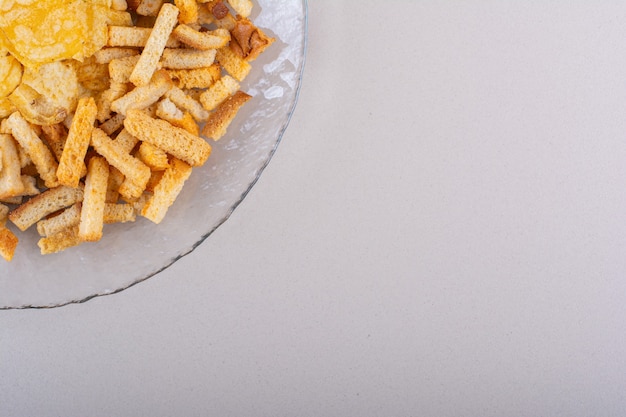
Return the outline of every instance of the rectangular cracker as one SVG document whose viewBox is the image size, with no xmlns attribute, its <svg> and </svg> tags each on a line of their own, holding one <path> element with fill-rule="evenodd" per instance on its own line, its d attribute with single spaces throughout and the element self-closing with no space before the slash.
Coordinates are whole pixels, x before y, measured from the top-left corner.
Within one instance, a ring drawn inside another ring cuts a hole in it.
<svg viewBox="0 0 626 417">
<path fill-rule="evenodd" d="M 219 28 L 212 31 L 203 32 L 193 29 L 190 25 L 180 24 L 172 32 L 173 37 L 186 45 L 196 49 L 205 50 L 217 49 L 226 46 L 230 40 L 230 32 L 225 29 Z"/>
<path fill-rule="evenodd" d="M 200 68 L 190 69 L 167 70 L 168 74 L 174 81 L 179 88 L 184 89 L 193 89 L 197 88 L 204 89 L 213 85 L 221 76 L 221 68 L 219 64 L 213 64 L 209 66 Z"/>
<path fill-rule="evenodd" d="M 6 134 L 0 134 L 0 159 L 2 164 L 2 168 L 0 171 L 0 199 L 3 199 L 21 195 L 24 190 L 24 185 L 21 179 L 21 167 L 16 144 L 11 136 Z"/>
<path fill-rule="evenodd" d="M 188 112 L 193 116 L 196 121 L 201 122 L 207 120 L 209 115 L 209 112 L 203 108 L 203 106 L 196 100 L 189 96 L 181 89 L 177 87 L 172 87 L 165 96 L 168 98 L 177 106 L 182 109 Z"/>
<path fill-rule="evenodd" d="M 80 219 L 81 203 L 78 202 L 67 208 L 57 215 L 46 219 L 41 220 L 36 224 L 38 234 L 43 237 L 51 236 L 60 232 L 65 229 L 79 224 Z"/>
<path fill-rule="evenodd" d="M 144 109 L 157 102 L 159 98 L 171 89 L 174 85 L 166 70 L 160 70 L 155 73 L 153 78 L 148 84 L 137 87 L 133 89 L 129 92 L 111 103 L 111 110 L 119 114 L 125 115 L 129 109 Z"/>
<path fill-rule="evenodd" d="M 193 168 L 183 161 L 176 158 L 171 158 L 170 166 L 164 173 L 162 177 L 154 189 L 153 195 L 148 200 L 142 209 L 141 215 L 158 224 L 163 220 L 169 208 L 174 202 L 176 198 L 182 189 L 185 182 L 189 177 Z"/>
<path fill-rule="evenodd" d="M 142 142 L 140 146 L 136 155 L 138 158 L 148 166 L 149 166 L 152 171 L 159 171 L 167 169 L 169 165 L 167 153 L 161 149 L 147 142 Z"/>
<path fill-rule="evenodd" d="M 106 64 L 110 63 L 114 59 L 118 59 L 125 58 L 131 56 L 135 56 L 139 54 L 138 50 L 133 48 L 113 47 L 105 48 L 96 51 L 94 55 L 95 59 L 98 64 Z"/>
<path fill-rule="evenodd" d="M 15 112 L 7 119 L 7 125 L 11 130 L 13 136 L 16 140 L 26 151 L 30 157 L 42 179 L 44 180 L 46 187 L 51 188 L 58 185 L 58 181 L 56 173 L 58 165 L 49 148 L 45 145 L 32 128 L 19 112 Z"/>
<path fill-rule="evenodd" d="M 240 109 L 251 97 L 250 95 L 241 91 L 237 91 L 234 95 L 230 97 L 219 105 L 209 117 L 202 131 L 203 135 L 214 140 L 219 140 L 226 132 L 228 127 Z"/>
<path fill-rule="evenodd" d="M 215 61 L 216 53 L 216 49 L 204 50 L 166 48 L 163 53 L 161 61 L 163 68 L 172 69 L 193 69 L 211 66 Z"/>
<path fill-rule="evenodd" d="M 150 168 L 136 158 L 131 155 L 123 149 L 100 129 L 96 128 L 92 134 L 91 143 L 97 152 L 104 157 L 109 164 L 117 168 L 126 178 L 130 178 L 134 183 L 144 188 L 150 177 Z"/>
<path fill-rule="evenodd" d="M 253 3 L 249 0 L 227 0 L 231 7 L 235 10 L 236 14 L 246 17 L 250 16 L 251 12 L 253 8 Z"/>
<path fill-rule="evenodd" d="M 88 148 L 98 109 L 97 108 L 93 97 L 80 99 L 74 116 L 57 170 L 57 176 L 60 184 L 72 187 L 76 187 L 80 181 L 81 175 L 84 171 L 84 160 Z"/>
<path fill-rule="evenodd" d="M 32 198 L 12 211 L 9 215 L 9 220 L 17 226 L 20 230 L 24 231 L 44 217 L 57 211 L 63 209 L 83 200 L 83 187 L 74 188 L 65 186 L 59 186 L 47 190 L 40 194 Z"/>
<path fill-rule="evenodd" d="M 136 212 L 134 206 L 131 204 L 120 204 L 106 203 L 105 206 L 103 219 L 105 224 L 115 223 L 119 223 L 134 222 L 136 219 Z"/>
<path fill-rule="evenodd" d="M 211 111 L 215 109 L 220 104 L 229 97 L 236 93 L 240 87 L 239 83 L 235 79 L 228 75 L 225 75 L 217 81 L 205 91 L 201 93 L 199 101 L 206 110 Z"/>
<path fill-rule="evenodd" d="M 164 3 L 160 10 L 153 28 L 138 61 L 129 78 L 132 83 L 137 86 L 145 85 L 149 83 L 155 71 L 168 39 L 177 22 L 179 11 L 175 6 L 169 3 Z"/>
<path fill-rule="evenodd" d="M 145 47 L 152 31 L 152 28 L 141 27 L 135 26 L 131 27 L 123 26 L 109 26 L 107 45 L 111 47 L 128 47 L 141 48 Z M 180 42 L 173 37 L 169 37 L 166 43 L 166 47 L 175 48 L 180 47 Z"/>
<path fill-rule="evenodd" d="M 83 242 L 79 235 L 79 226 L 75 225 L 51 236 L 42 238 L 37 242 L 42 255 L 57 253 L 74 246 L 78 245 Z"/>
<path fill-rule="evenodd" d="M 139 4 L 136 8 L 137 14 L 145 16 L 156 16 L 159 12 L 163 5 L 164 0 L 141 0 Z"/>
<path fill-rule="evenodd" d="M 207 160 L 211 152 L 211 147 L 205 140 L 171 124 L 166 121 L 153 118 L 138 110 L 130 110 L 125 120 L 125 128 L 133 135 L 141 140 L 152 144 L 162 149 L 168 153 L 184 161 L 193 166 L 200 166 Z"/>
<path fill-rule="evenodd" d="M 175 0 L 174 2 L 180 13 L 178 18 L 179 22 L 184 24 L 195 23 L 198 19 L 198 5 L 196 0 Z"/>
<path fill-rule="evenodd" d="M 88 170 L 85 183 L 84 196 L 80 215 L 79 230 L 79 237 L 84 241 L 97 241 L 101 239 L 103 231 L 104 210 L 107 190 L 109 170 L 109 165 L 103 157 L 96 156 L 89 159 Z"/>
<path fill-rule="evenodd" d="M 229 46 L 221 47 L 217 52 L 216 59 L 228 73 L 240 82 L 245 79 L 251 70 L 251 64 L 247 61 L 235 53 Z"/>
</svg>

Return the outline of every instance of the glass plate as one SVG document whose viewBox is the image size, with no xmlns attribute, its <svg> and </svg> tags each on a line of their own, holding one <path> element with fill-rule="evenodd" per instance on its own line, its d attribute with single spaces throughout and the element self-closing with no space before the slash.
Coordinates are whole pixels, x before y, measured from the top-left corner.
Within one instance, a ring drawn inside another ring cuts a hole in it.
<svg viewBox="0 0 626 417">
<path fill-rule="evenodd" d="M 213 152 L 206 164 L 200 168 L 195 168 L 185 187 L 161 224 L 155 225 L 140 216 L 135 223 L 119 225 L 105 225 L 104 235 L 101 241 L 81 245 L 58 254 L 41 256 L 37 244 L 38 237 L 34 226 L 24 233 L 13 229 L 20 241 L 12 262 L 3 264 L 0 273 L 0 309 L 53 307 L 86 301 L 94 297 L 116 293 L 155 275 L 192 251 L 229 217 L 253 186 L 272 157 L 287 127 L 298 97 L 305 58 L 307 25 L 306 0 L 277 1 L 273 0 L 258 0 L 251 19 L 277 41 L 253 63 L 253 69 L 242 85 L 242 89 L 254 97 L 242 109 L 221 140 L 212 144 Z"/>
</svg>

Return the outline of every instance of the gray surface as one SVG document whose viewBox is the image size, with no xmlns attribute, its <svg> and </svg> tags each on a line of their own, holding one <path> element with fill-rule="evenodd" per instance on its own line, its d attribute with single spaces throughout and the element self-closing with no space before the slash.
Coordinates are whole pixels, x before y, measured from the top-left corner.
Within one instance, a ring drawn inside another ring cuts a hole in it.
<svg viewBox="0 0 626 417">
<path fill-rule="evenodd" d="M 310 52 L 300 104 L 278 153 L 252 192 L 227 222 L 196 251 L 156 277 L 120 294 L 50 311 L 0 311 L 0 415 L 15 416 L 208 416 L 553 416 L 622 415 L 626 405 L 625 293 L 626 263 L 626 149 L 624 117 L 626 113 L 626 6 L 617 2 L 590 3 L 503 2 L 399 1 L 395 2 L 311 0 L 310 8 Z"/>
</svg>

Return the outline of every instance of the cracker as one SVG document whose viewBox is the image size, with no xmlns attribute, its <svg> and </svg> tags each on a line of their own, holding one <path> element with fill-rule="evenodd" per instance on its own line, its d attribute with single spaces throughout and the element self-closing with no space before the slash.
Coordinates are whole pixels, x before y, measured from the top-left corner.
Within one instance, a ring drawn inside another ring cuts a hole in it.
<svg viewBox="0 0 626 417">
<path fill-rule="evenodd" d="M 228 75 L 226 75 L 219 80 L 200 95 L 199 101 L 206 110 L 211 111 L 215 109 L 220 104 L 229 97 L 236 93 L 240 87 L 239 83 L 235 79 Z"/>
<path fill-rule="evenodd" d="M 80 244 L 83 242 L 79 234 L 79 226 L 75 225 L 49 237 L 44 237 L 39 240 L 38 243 L 39 248 L 42 255 L 57 253 Z"/>
<path fill-rule="evenodd" d="M 84 197 L 82 205 L 79 226 L 79 237 L 84 241 L 97 241 L 101 239 L 103 231 L 104 217 L 104 211 L 108 181 L 109 169 L 108 162 L 102 157 L 93 157 L 89 160 L 84 192 Z"/>
<path fill-rule="evenodd" d="M 179 11 L 174 5 L 165 2 L 160 10 L 153 28 L 138 61 L 129 78 L 130 81 L 137 86 L 145 85 L 149 82 L 157 68 L 158 63 L 170 35 L 176 24 Z"/>
<path fill-rule="evenodd" d="M 230 40 L 230 32 L 225 29 L 219 28 L 212 31 L 202 32 L 194 29 L 188 25 L 180 24 L 173 30 L 172 35 L 181 42 L 191 47 L 203 50 L 217 49 L 227 45 Z"/>
<path fill-rule="evenodd" d="M 68 228 L 79 224 L 80 220 L 81 203 L 75 203 L 75 204 L 67 208 L 57 215 L 46 219 L 40 220 L 36 225 L 38 234 L 43 237 L 52 236 Z"/>
<path fill-rule="evenodd" d="M 178 87 L 182 89 L 190 89 L 199 88 L 204 89 L 213 85 L 221 76 L 221 68 L 218 64 L 214 64 L 207 67 L 192 69 L 187 69 L 167 70 L 168 74 L 175 82 Z"/>
<path fill-rule="evenodd" d="M 119 114 L 125 115 L 129 109 L 143 109 L 157 102 L 159 98 L 172 88 L 173 83 L 168 73 L 164 70 L 160 70 L 155 73 L 153 78 L 150 83 L 135 88 L 123 96 L 117 99 L 111 103 L 111 110 Z"/>
<path fill-rule="evenodd" d="M 89 144 L 96 117 L 97 109 L 94 98 L 86 98 L 80 99 L 72 124 L 69 131 L 57 170 L 57 176 L 60 184 L 72 187 L 76 187 L 79 183 L 85 162 L 84 161 Z"/>
<path fill-rule="evenodd" d="M 134 157 L 121 148 L 118 143 L 107 136 L 102 130 L 95 128 L 92 134 L 91 143 L 97 152 L 104 157 L 109 164 L 117 168 L 126 178 L 130 178 L 134 183 L 144 188 L 150 176 L 150 169 L 138 159 Z"/>
<path fill-rule="evenodd" d="M 16 140 L 26 151 L 35 165 L 42 179 L 44 180 L 46 187 L 54 187 L 58 185 L 58 181 L 56 173 L 58 165 L 51 152 L 45 144 L 41 140 L 30 125 L 26 121 L 19 112 L 15 112 L 7 119 L 7 126 L 11 129 L 13 136 Z"/>
<path fill-rule="evenodd" d="M 241 91 L 238 91 L 222 103 L 212 112 L 203 129 L 202 134 L 207 137 L 218 140 L 226 133 L 228 127 L 240 109 L 251 97 L 251 96 Z"/>
<path fill-rule="evenodd" d="M 82 187 L 75 188 L 64 186 L 60 186 L 50 189 L 32 198 L 12 211 L 9 215 L 9 220 L 15 224 L 20 230 L 24 231 L 44 217 L 57 211 L 66 208 L 83 199 L 83 191 Z"/>
<path fill-rule="evenodd" d="M 152 144 L 162 149 L 168 153 L 184 161 L 193 166 L 198 166 L 203 164 L 208 158 L 211 152 L 211 147 L 205 140 L 186 131 L 180 128 L 175 127 L 166 121 L 153 118 L 138 110 L 130 110 L 125 120 L 125 128 L 133 135 L 141 140 Z"/>
<path fill-rule="evenodd" d="M 209 116 L 209 112 L 205 110 L 201 104 L 196 100 L 189 96 L 181 89 L 177 87 L 172 87 L 165 96 L 168 98 L 177 106 L 182 109 L 187 111 L 193 116 L 196 121 L 201 122 L 207 120 Z"/>
<path fill-rule="evenodd" d="M 251 70 L 251 66 L 250 63 L 233 51 L 229 46 L 221 47 L 217 52 L 216 59 L 228 73 L 240 82 L 245 79 Z"/>
<path fill-rule="evenodd" d="M 250 16 L 251 12 L 253 8 L 253 3 L 249 0 L 227 0 L 230 5 L 235 11 L 239 15 L 246 17 Z"/>
<path fill-rule="evenodd" d="M 161 61 L 163 68 L 172 69 L 196 69 L 210 66 L 215 62 L 216 52 L 214 49 L 208 50 L 182 49 L 174 48 L 166 48 L 163 53 Z"/>
<path fill-rule="evenodd" d="M 172 158 L 170 162 L 170 166 L 164 173 L 162 177 L 154 189 L 153 195 L 148 200 L 141 211 L 141 215 L 146 218 L 157 224 L 161 222 L 165 216 L 169 208 L 174 202 L 176 198 L 182 189 L 185 182 L 191 174 L 192 167 L 186 163 L 176 158 Z"/>
<path fill-rule="evenodd" d="M 24 185 L 21 179 L 21 169 L 20 162 L 16 145 L 12 137 L 6 134 L 0 134 L 0 158 L 2 165 L 0 172 L 0 199 L 8 198 L 21 195 L 24 190 Z"/>
</svg>

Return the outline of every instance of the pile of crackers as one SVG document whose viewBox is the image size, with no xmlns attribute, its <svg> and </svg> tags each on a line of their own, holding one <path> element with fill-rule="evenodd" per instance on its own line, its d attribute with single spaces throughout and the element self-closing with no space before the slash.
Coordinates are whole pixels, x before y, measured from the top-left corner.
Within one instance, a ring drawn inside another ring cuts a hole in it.
<svg viewBox="0 0 626 417">
<path fill-rule="evenodd" d="M 275 41 L 249 20 L 253 6 L 250 0 L 112 0 L 111 8 L 116 12 L 108 23 L 107 45 L 82 61 L 66 60 L 47 63 L 35 68 L 23 67 L 8 54 L 0 59 L 0 76 L 14 85 L 13 91 L 0 91 L 0 255 L 9 261 L 13 258 L 19 239 L 6 225 L 7 219 L 22 231 L 35 227 L 40 236 L 38 245 L 42 254 L 55 253 L 80 244 L 101 240 L 105 223 L 133 222 L 140 215 L 156 223 L 161 222 L 194 168 L 203 165 L 211 154 L 210 140 L 220 140 L 241 107 L 252 97 L 239 89 L 251 69 L 251 63 Z M 8 69 L 2 76 L 3 62 L 8 62 Z"/>
</svg>

